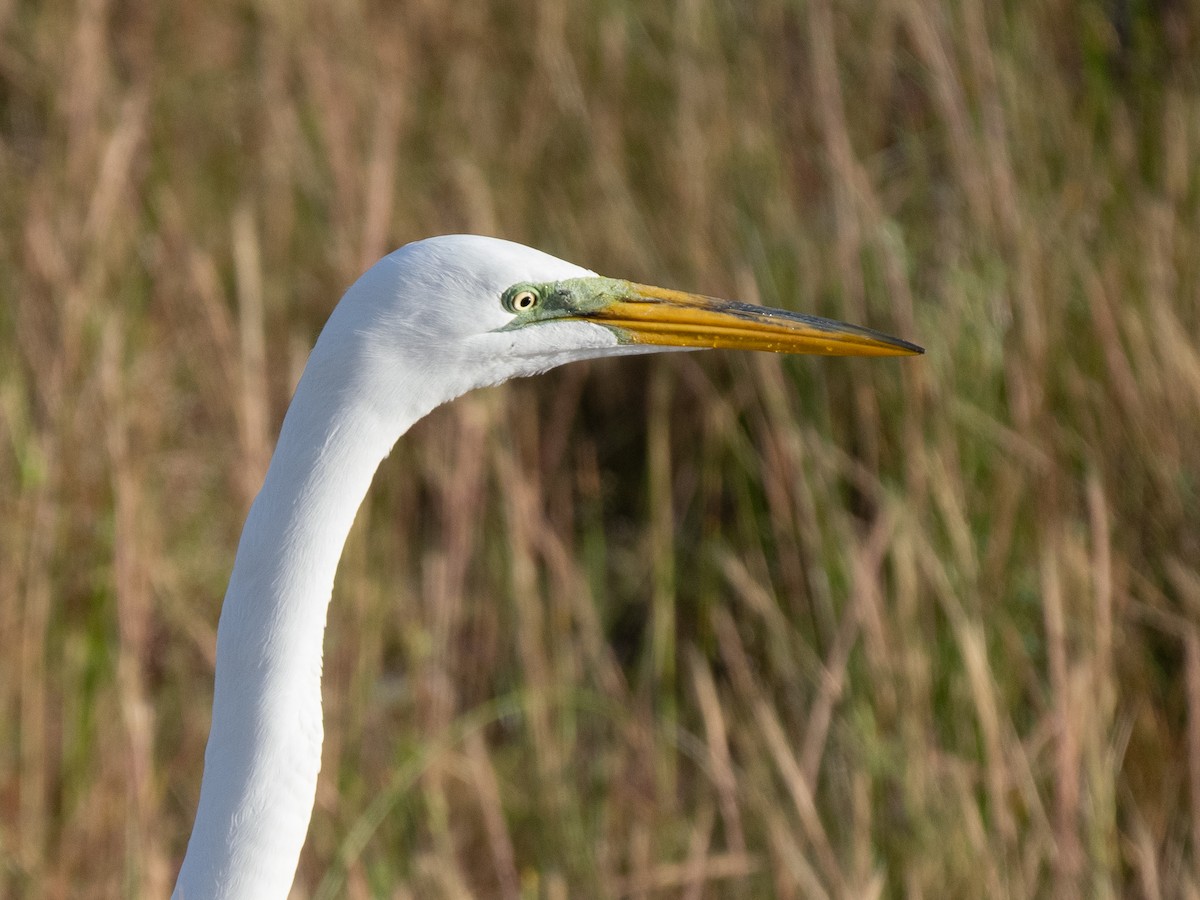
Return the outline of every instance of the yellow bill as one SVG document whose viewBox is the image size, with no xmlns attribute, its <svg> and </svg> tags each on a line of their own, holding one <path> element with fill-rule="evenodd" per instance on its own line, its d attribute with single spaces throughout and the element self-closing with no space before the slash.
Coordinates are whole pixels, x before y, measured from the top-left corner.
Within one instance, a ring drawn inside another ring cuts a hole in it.
<svg viewBox="0 0 1200 900">
<path fill-rule="evenodd" d="M 785 353 L 848 356 L 897 356 L 922 354 L 923 348 L 909 342 L 863 327 L 816 316 L 729 301 L 668 289 L 626 282 L 627 290 L 608 292 L 603 301 L 577 316 L 617 330 L 630 342 L 667 346 L 752 350 Z"/>
</svg>

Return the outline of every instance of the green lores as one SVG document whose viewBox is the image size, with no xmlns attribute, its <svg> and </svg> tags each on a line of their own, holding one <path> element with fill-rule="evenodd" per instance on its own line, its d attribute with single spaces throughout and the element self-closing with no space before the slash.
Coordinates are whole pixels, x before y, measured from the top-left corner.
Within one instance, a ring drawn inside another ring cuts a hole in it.
<svg viewBox="0 0 1200 900">
<path fill-rule="evenodd" d="M 620 342 L 701 348 L 719 348 L 827 355 L 890 356 L 920 354 L 921 347 L 864 327 L 784 310 L 761 307 L 603 277 L 583 277 L 542 284 L 519 283 L 504 291 L 502 303 L 516 318 L 505 329 L 513 329 L 556 320 L 588 321 L 612 329 Z"/>
<path fill-rule="evenodd" d="M 505 309 L 519 317 L 508 328 L 518 328 L 529 324 L 563 318 L 576 319 L 598 312 L 613 301 L 628 297 L 635 286 L 626 281 L 596 276 L 575 278 L 546 283 L 518 283 L 507 289 L 502 296 L 502 303 Z"/>
</svg>

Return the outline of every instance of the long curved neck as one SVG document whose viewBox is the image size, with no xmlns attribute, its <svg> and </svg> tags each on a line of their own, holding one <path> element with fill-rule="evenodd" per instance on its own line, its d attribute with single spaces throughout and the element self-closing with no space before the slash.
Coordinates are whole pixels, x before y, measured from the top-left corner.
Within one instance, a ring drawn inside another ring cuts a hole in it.
<svg viewBox="0 0 1200 900">
<path fill-rule="evenodd" d="M 319 342 L 288 412 L 262 490 L 254 502 L 243 531 L 218 628 L 213 715 L 196 820 L 174 895 L 181 900 L 287 897 L 311 816 L 323 742 L 321 680 L 323 634 L 337 564 L 353 520 L 378 466 L 398 437 L 434 403 L 414 405 L 408 415 L 382 414 L 335 359 L 321 358 Z"/>
</svg>

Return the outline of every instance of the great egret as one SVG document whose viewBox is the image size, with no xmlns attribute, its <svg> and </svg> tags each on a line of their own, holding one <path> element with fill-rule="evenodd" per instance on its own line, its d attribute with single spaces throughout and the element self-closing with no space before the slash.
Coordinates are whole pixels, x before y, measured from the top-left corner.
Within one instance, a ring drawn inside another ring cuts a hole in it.
<svg viewBox="0 0 1200 900">
<path fill-rule="evenodd" d="M 288 409 L 270 466 L 244 527 L 219 622 L 212 720 L 196 818 L 174 894 L 180 900 L 287 897 L 311 816 L 323 743 L 321 684 L 323 635 L 335 572 L 349 529 L 379 464 L 405 430 L 435 407 L 472 389 L 541 372 L 566 362 L 606 356 L 703 347 L 837 355 L 889 356 L 922 353 L 922 348 L 871 330 L 830 320 L 610 279 L 528 247 L 492 238 L 458 235 L 413 242 L 385 257 L 356 281 L 336 307 L 315 345 Z"/>
</svg>

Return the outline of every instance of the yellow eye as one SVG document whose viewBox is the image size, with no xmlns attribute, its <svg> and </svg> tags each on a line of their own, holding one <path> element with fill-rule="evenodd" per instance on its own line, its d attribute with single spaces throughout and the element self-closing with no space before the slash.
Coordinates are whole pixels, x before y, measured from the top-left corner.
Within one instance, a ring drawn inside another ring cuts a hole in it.
<svg viewBox="0 0 1200 900">
<path fill-rule="evenodd" d="M 513 311 L 519 313 L 528 311 L 537 305 L 538 299 L 537 294 L 529 290 L 523 290 L 513 296 L 511 302 L 511 307 Z"/>
</svg>

